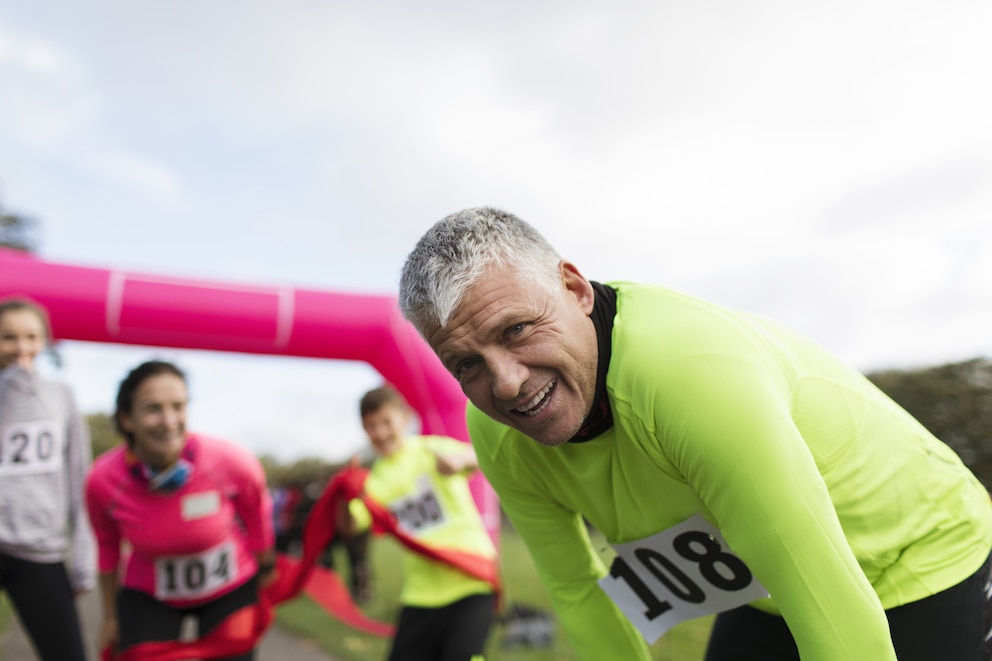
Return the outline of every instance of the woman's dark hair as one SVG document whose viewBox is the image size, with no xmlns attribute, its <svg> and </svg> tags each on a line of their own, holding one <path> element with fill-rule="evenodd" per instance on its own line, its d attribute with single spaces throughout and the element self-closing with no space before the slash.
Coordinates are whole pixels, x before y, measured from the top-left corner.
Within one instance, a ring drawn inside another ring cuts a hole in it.
<svg viewBox="0 0 992 661">
<path fill-rule="evenodd" d="M 116 400 L 116 408 L 113 419 L 116 430 L 126 439 L 129 445 L 133 444 L 133 438 L 131 434 L 124 430 L 120 423 L 120 416 L 130 414 L 134 401 L 134 394 L 140 384 L 149 378 L 163 374 L 168 374 L 176 376 L 186 383 L 186 374 L 174 364 L 164 361 L 153 360 L 143 363 L 131 370 L 120 384 Z"/>
</svg>

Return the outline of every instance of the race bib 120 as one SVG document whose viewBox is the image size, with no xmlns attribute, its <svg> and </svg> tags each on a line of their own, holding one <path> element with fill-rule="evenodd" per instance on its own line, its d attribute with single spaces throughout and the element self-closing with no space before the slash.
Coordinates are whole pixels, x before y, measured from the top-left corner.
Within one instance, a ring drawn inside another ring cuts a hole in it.
<svg viewBox="0 0 992 661">
<path fill-rule="evenodd" d="M 8 425 L 0 430 L 0 474 L 8 475 L 53 472 L 61 469 L 63 465 L 64 429 L 50 421 L 37 421 Z"/>
<path fill-rule="evenodd" d="M 617 553 L 608 575 L 598 582 L 649 643 L 653 643 L 674 625 L 693 618 L 722 612 L 768 596 L 767 590 L 760 584 L 740 558 L 733 554 L 717 528 L 698 515 L 671 528 L 644 539 L 614 546 Z"/>
</svg>

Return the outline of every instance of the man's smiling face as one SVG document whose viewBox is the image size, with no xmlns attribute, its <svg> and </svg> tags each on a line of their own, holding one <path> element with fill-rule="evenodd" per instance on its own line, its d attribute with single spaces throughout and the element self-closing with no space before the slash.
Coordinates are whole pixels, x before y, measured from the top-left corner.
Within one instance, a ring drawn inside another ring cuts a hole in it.
<svg viewBox="0 0 992 661">
<path fill-rule="evenodd" d="M 457 379 L 468 398 L 481 410 L 495 420 L 519 430 L 542 445 L 555 446 L 566 442 L 575 435 L 592 406 L 595 390 L 598 352 L 595 328 L 590 318 L 594 300 L 593 286 L 569 262 L 559 264 L 561 288 L 553 294 L 508 269 L 493 266 L 468 291 L 445 327 L 427 329 L 426 338 L 445 366 Z"/>
</svg>

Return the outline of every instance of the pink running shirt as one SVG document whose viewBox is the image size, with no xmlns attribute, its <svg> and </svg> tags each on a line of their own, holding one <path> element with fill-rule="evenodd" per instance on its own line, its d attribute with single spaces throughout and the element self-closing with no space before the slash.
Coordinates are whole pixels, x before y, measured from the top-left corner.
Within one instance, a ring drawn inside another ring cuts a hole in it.
<svg viewBox="0 0 992 661">
<path fill-rule="evenodd" d="M 262 467 L 254 456 L 239 446 L 216 438 L 190 434 L 187 441 L 187 450 L 194 468 L 186 484 L 171 492 L 155 492 L 132 470 L 133 458 L 122 444 L 96 459 L 86 483 L 87 506 L 99 549 L 99 572 L 104 573 L 118 568 L 123 555 L 125 564 L 119 580 L 124 587 L 142 591 L 173 607 L 194 606 L 214 599 L 247 582 L 258 571 L 254 553 L 272 547 L 274 540 L 271 503 Z"/>
</svg>

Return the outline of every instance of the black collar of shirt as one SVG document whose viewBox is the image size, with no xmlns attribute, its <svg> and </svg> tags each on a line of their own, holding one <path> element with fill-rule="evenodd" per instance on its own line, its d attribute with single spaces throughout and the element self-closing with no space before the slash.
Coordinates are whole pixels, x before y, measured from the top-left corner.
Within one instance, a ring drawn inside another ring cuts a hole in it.
<svg viewBox="0 0 992 661">
<path fill-rule="evenodd" d="M 595 292 L 594 307 L 590 316 L 596 329 L 598 346 L 598 360 L 596 385 L 593 404 L 580 429 L 568 442 L 579 443 L 594 439 L 613 426 L 613 416 L 606 390 L 606 377 L 610 362 L 612 345 L 612 332 L 616 310 L 616 291 L 611 287 L 595 282 L 591 282 Z"/>
</svg>

